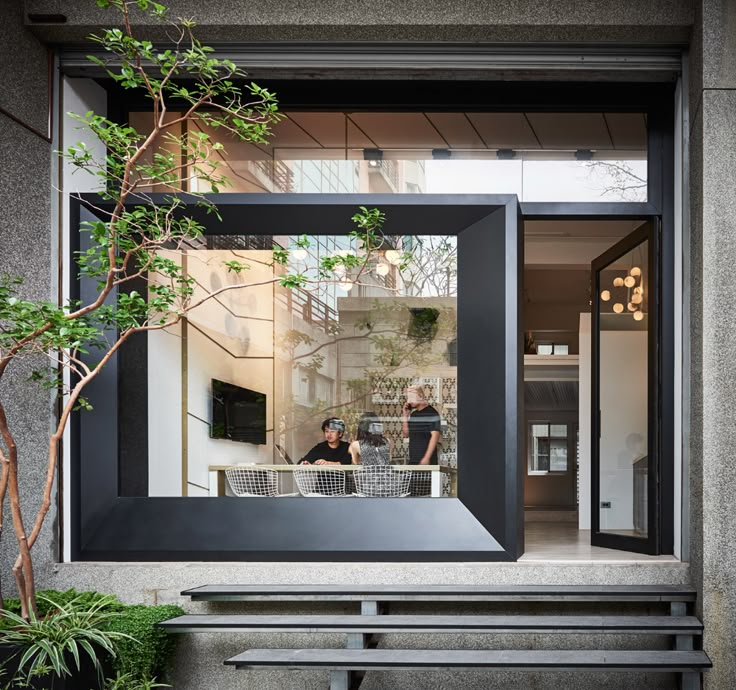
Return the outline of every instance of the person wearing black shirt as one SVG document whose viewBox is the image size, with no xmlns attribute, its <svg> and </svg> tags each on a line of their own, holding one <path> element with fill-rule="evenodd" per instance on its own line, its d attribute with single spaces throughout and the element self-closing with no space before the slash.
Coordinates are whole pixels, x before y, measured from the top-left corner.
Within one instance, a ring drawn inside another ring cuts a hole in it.
<svg viewBox="0 0 736 690">
<path fill-rule="evenodd" d="M 418 386 L 411 386 L 406 390 L 407 399 L 402 410 L 402 431 L 404 438 L 409 438 L 409 464 L 438 464 L 437 446 L 441 436 L 441 422 L 439 413 L 434 407 L 426 402 L 422 388 Z"/>
<path fill-rule="evenodd" d="M 341 440 L 345 430 L 345 423 L 340 419 L 332 417 L 323 421 L 321 428 L 325 436 L 325 441 L 317 444 L 301 459 L 299 464 L 334 465 L 349 465 L 353 463 L 349 450 L 349 443 Z"/>
</svg>

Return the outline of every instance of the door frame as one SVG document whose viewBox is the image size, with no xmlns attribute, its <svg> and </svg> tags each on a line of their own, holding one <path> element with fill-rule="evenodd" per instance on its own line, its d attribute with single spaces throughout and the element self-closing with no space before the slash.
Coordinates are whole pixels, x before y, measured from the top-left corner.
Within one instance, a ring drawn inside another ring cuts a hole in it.
<svg viewBox="0 0 736 690">
<path fill-rule="evenodd" d="M 662 522 L 661 475 L 665 469 L 662 454 L 662 348 L 661 221 L 655 216 L 646 220 L 642 226 L 622 239 L 591 263 L 591 398 L 590 402 L 591 430 L 591 545 L 648 554 L 661 554 L 661 526 Z M 647 536 L 643 538 L 602 532 L 600 528 L 600 440 L 601 428 L 600 399 L 600 314 L 598 306 L 600 291 L 600 271 L 645 241 L 649 241 L 648 262 L 648 284 L 647 383 L 647 444 L 648 464 L 647 503 Z"/>
</svg>

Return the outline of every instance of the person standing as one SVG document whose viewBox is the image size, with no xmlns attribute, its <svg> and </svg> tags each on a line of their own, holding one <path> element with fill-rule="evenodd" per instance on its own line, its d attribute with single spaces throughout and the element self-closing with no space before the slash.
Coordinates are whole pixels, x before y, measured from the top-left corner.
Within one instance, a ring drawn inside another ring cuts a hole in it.
<svg viewBox="0 0 736 690">
<path fill-rule="evenodd" d="M 441 420 L 438 411 L 426 401 L 424 390 L 422 386 L 409 386 L 406 390 L 406 400 L 402 409 L 402 436 L 409 439 L 409 465 L 439 465 L 437 447 L 441 437 Z M 411 475 L 410 492 L 412 496 L 427 496 L 431 494 L 431 477 L 429 472 L 415 472 Z"/>
<path fill-rule="evenodd" d="M 406 400 L 402 409 L 402 436 L 409 439 L 409 464 L 439 464 L 438 459 L 437 447 L 441 437 L 441 421 L 439 413 L 433 406 L 426 402 L 424 390 L 421 386 L 409 386 L 406 390 Z"/>
</svg>

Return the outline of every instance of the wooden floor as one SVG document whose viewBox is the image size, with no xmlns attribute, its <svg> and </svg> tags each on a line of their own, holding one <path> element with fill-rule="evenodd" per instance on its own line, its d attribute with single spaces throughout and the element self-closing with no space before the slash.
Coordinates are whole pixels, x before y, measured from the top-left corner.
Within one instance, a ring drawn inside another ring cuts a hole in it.
<svg viewBox="0 0 736 690">
<path fill-rule="evenodd" d="M 672 556 L 655 556 L 590 546 L 590 530 L 578 530 L 577 524 L 566 522 L 527 522 L 525 526 L 525 552 L 519 561 L 580 561 L 673 562 L 678 561 Z"/>
</svg>

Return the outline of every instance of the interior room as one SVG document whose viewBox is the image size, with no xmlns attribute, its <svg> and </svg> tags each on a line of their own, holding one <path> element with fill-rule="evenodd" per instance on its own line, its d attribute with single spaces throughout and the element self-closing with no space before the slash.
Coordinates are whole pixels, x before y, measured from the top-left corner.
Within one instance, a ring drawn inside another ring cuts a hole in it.
<svg viewBox="0 0 736 690">
<path fill-rule="evenodd" d="M 339 265 L 333 275 L 319 277 L 321 259 L 360 253 L 356 239 L 345 236 L 208 236 L 202 246 L 173 254 L 194 281 L 194 299 L 208 291 L 223 291 L 199 307 L 175 327 L 148 334 L 149 409 L 148 422 L 149 456 L 157 460 L 148 464 L 148 496 L 268 495 L 267 474 L 274 477 L 273 495 L 348 496 L 362 493 L 352 480 L 365 459 L 348 457 L 340 465 L 320 466 L 309 450 L 325 443 L 327 419 L 335 421 L 340 431 L 339 443 L 356 442 L 363 453 L 359 432 L 364 419 L 369 415 L 387 463 L 411 474 L 401 496 L 440 497 L 453 495 L 457 471 L 457 297 L 456 236 L 383 237 L 384 247 L 372 254 L 369 263 L 348 270 Z M 436 410 L 440 441 L 434 461 L 420 468 L 411 456 L 411 439 L 403 433 L 403 406 L 418 394 L 417 408 Z M 283 287 L 279 277 L 299 270 L 309 278 L 304 286 Z M 233 260 L 247 266 L 247 287 L 229 290 L 243 279 L 228 267 Z M 290 253 L 284 264 L 274 263 L 275 249 Z M 303 475 L 325 469 L 313 478 Z M 306 489 L 299 482 L 312 482 Z"/>
<path fill-rule="evenodd" d="M 525 560 L 630 558 L 630 553 L 591 546 L 591 380 L 594 374 L 591 352 L 591 311 L 600 304 L 600 358 L 598 363 L 601 390 L 600 499 L 600 529 L 634 536 L 646 533 L 646 498 L 640 494 L 642 463 L 646 459 L 647 411 L 647 249 L 645 244 L 623 255 L 601 273 L 600 302 L 596 298 L 590 265 L 629 234 L 644 227 L 647 222 L 634 220 L 525 221 L 524 315 L 525 327 L 524 381 L 526 425 L 525 485 Z M 643 556 L 637 553 L 637 558 L 672 559 L 668 556 Z"/>
</svg>

